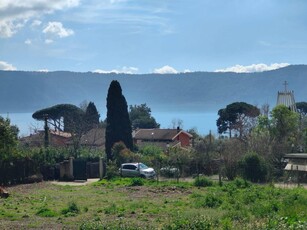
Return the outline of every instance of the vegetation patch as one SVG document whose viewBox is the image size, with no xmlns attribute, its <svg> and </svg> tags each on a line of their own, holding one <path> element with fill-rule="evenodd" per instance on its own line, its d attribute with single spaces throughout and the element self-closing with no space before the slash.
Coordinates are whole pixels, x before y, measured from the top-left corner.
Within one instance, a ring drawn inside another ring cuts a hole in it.
<svg viewBox="0 0 307 230">
<path fill-rule="evenodd" d="M 36 215 L 43 217 L 53 217 L 57 216 L 57 213 L 53 211 L 46 207 L 43 207 L 39 209 L 36 213 Z"/>
<path fill-rule="evenodd" d="M 208 179 L 209 178 L 203 177 L 197 177 L 194 182 L 194 185 L 198 187 L 208 187 L 213 185 L 213 181 Z"/>
<path fill-rule="evenodd" d="M 69 202 L 67 207 L 61 210 L 61 214 L 65 215 L 66 216 L 72 216 L 76 215 L 80 213 L 80 209 L 79 208 L 75 202 Z"/>
</svg>

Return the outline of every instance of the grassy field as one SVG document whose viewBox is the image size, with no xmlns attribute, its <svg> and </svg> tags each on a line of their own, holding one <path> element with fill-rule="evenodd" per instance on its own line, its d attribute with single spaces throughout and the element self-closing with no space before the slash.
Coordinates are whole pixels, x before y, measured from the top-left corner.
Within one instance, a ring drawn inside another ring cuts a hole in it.
<svg viewBox="0 0 307 230">
<path fill-rule="evenodd" d="M 120 178 L 112 181 L 103 180 L 86 186 L 61 186 L 45 182 L 34 184 L 27 184 L 9 187 L 10 197 L 6 199 L 0 199 L 0 229 L 307 229 L 307 190 L 303 188 L 285 189 L 272 186 L 253 185 L 240 179 L 220 186 L 205 179 L 199 181 L 198 186 L 191 182 L 164 182 L 146 181 L 139 179 Z"/>
</svg>

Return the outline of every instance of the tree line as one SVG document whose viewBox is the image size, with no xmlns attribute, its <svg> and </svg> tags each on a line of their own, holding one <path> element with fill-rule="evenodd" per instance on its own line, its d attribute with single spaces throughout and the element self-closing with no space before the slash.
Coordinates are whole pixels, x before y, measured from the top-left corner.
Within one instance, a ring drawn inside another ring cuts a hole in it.
<svg viewBox="0 0 307 230">
<path fill-rule="evenodd" d="M 156 128 L 161 127 L 152 116 L 150 108 L 145 104 L 128 106 L 120 85 L 118 81 L 112 81 L 107 93 L 107 118 L 103 121 L 99 120 L 100 116 L 94 102 L 86 103 L 82 108 L 68 104 L 55 105 L 35 112 L 32 117 L 43 122 L 47 116 L 47 123 L 56 130 L 73 133 L 76 144 L 73 151 L 80 151 L 78 141 L 83 134 L 94 127 L 102 127 L 106 129 L 105 155 L 111 169 L 114 164 L 114 172 L 119 164 L 128 161 L 142 161 L 158 168 L 165 166 L 176 167 L 180 168 L 182 175 L 203 174 L 219 174 L 231 180 L 237 176 L 241 176 L 254 182 L 272 180 L 283 176 L 284 163 L 283 158 L 284 154 L 292 152 L 304 152 L 307 145 L 307 102 L 297 102 L 298 113 L 293 112 L 283 105 L 276 106 L 270 113 L 268 104 L 259 108 L 244 102 L 234 102 L 219 110 L 217 124 L 219 136 L 215 136 L 211 134 L 204 136 L 199 135 L 196 130 L 187 130 L 194 136 L 193 147 L 188 150 L 177 148 L 173 148 L 166 151 L 154 145 L 139 147 L 133 145 L 132 136 L 132 130 L 139 128 Z M 11 125 L 9 119 L 0 118 L 0 163 L 17 155 L 21 152 L 18 148 L 18 128 Z M 101 155 L 104 153 L 96 153 Z"/>
</svg>

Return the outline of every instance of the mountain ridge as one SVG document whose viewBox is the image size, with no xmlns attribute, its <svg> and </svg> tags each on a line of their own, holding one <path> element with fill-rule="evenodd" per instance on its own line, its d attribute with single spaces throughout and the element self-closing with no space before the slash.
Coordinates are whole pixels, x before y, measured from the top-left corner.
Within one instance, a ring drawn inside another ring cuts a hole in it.
<svg viewBox="0 0 307 230">
<path fill-rule="evenodd" d="M 57 104 L 64 103 L 68 103 L 79 105 L 83 100 L 93 101 L 101 112 L 105 113 L 105 106 L 108 87 L 112 80 L 118 80 L 122 86 L 123 92 L 126 98 L 128 105 L 146 103 L 154 111 L 181 111 L 214 112 L 230 103 L 237 101 L 241 101 L 260 106 L 265 103 L 269 103 L 271 107 L 275 107 L 277 92 L 284 89 L 283 82 L 286 81 L 289 83 L 288 90 L 294 90 L 296 101 L 307 101 L 307 65 L 291 65 L 280 69 L 263 72 L 249 73 L 217 72 L 195 72 L 172 74 L 101 74 L 90 72 L 80 72 L 62 71 L 46 72 L 24 71 L 0 71 L 0 113 L 6 113 L 33 112 L 40 109 Z"/>
</svg>

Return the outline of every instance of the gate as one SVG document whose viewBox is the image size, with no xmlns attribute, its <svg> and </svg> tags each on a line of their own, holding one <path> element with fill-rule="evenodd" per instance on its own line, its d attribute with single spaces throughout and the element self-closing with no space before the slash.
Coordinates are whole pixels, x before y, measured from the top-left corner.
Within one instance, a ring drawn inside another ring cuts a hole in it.
<svg viewBox="0 0 307 230">
<path fill-rule="evenodd" d="M 85 160 L 82 160 L 77 159 L 73 160 L 73 172 L 74 180 L 87 180 L 87 164 Z"/>
</svg>

